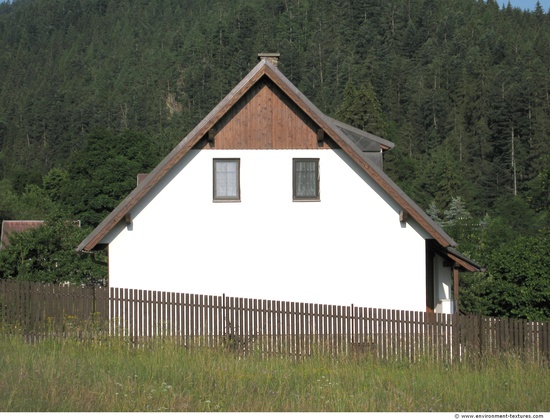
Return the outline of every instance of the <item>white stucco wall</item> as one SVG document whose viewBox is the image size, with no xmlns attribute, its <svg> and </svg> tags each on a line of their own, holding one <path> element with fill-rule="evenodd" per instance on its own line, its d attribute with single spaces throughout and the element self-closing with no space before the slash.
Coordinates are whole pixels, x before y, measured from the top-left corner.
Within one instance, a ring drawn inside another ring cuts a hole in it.
<svg viewBox="0 0 550 419">
<path fill-rule="evenodd" d="M 443 258 L 439 255 L 435 255 L 434 260 L 435 296 L 435 311 L 438 313 L 447 313 L 449 314 L 453 312 L 452 287 L 452 271 L 450 267 L 445 267 Z"/>
<path fill-rule="evenodd" d="M 192 150 L 132 212 L 133 222 L 128 227 L 122 223 L 108 236 L 110 286 L 118 287 L 292 301 L 425 311 L 425 285 L 425 232 L 413 224 L 399 222 L 399 209 L 390 198 L 383 199 L 376 190 L 380 188 L 340 150 Z M 241 203 L 214 203 L 212 199 L 212 158 L 241 158 Z M 321 202 L 292 202 L 292 159 L 296 157 L 319 157 Z"/>
</svg>

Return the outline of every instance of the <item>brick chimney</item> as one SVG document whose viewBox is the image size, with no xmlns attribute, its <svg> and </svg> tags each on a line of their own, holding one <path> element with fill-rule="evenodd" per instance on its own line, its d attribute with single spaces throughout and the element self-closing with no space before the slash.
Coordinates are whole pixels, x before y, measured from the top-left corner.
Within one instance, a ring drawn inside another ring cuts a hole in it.
<svg viewBox="0 0 550 419">
<path fill-rule="evenodd" d="M 260 60 L 264 59 L 268 60 L 276 67 L 277 67 L 279 58 L 280 57 L 280 53 L 259 53 L 258 55 L 258 59 Z"/>
</svg>

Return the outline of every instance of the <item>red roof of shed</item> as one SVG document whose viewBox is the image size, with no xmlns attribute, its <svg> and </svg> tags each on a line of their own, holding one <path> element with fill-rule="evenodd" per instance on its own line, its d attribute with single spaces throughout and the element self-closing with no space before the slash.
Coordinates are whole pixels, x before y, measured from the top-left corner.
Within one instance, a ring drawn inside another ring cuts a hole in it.
<svg viewBox="0 0 550 419">
<path fill-rule="evenodd" d="M 42 220 L 2 220 L 2 227 L 0 239 L 0 248 L 9 245 L 9 236 L 15 233 L 20 233 L 30 229 L 37 228 L 45 222 Z"/>
</svg>

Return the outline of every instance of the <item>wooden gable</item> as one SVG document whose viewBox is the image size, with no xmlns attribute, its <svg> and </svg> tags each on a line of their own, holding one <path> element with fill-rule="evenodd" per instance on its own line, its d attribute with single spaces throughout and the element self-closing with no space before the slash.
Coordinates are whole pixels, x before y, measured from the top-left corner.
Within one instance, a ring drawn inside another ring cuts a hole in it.
<svg viewBox="0 0 550 419">
<path fill-rule="evenodd" d="M 214 126 L 208 136 L 195 147 L 218 149 L 307 149 L 334 148 L 335 144 L 327 138 L 323 141 L 318 141 L 319 126 L 301 109 L 271 80 L 267 77 L 263 77 L 230 109 L 226 112 Z"/>
</svg>

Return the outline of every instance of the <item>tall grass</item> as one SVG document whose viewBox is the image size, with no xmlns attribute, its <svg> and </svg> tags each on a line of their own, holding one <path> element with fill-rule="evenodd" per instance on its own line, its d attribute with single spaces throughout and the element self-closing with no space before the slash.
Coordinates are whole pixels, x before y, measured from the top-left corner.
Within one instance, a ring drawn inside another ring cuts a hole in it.
<svg viewBox="0 0 550 419">
<path fill-rule="evenodd" d="M 488 359 L 477 365 L 447 365 L 426 361 L 414 363 L 377 361 L 370 358 L 317 356 L 297 361 L 288 357 L 273 357 L 265 359 L 252 355 L 243 358 L 223 348 L 187 350 L 169 343 L 157 342 L 147 347 L 135 348 L 116 340 L 96 344 L 62 340 L 49 340 L 29 345 L 17 337 L 0 337 L 0 411 L 209 411 L 279 411 L 501 411 L 550 411 L 550 381 L 547 369 L 510 357 L 499 359 Z"/>
</svg>

